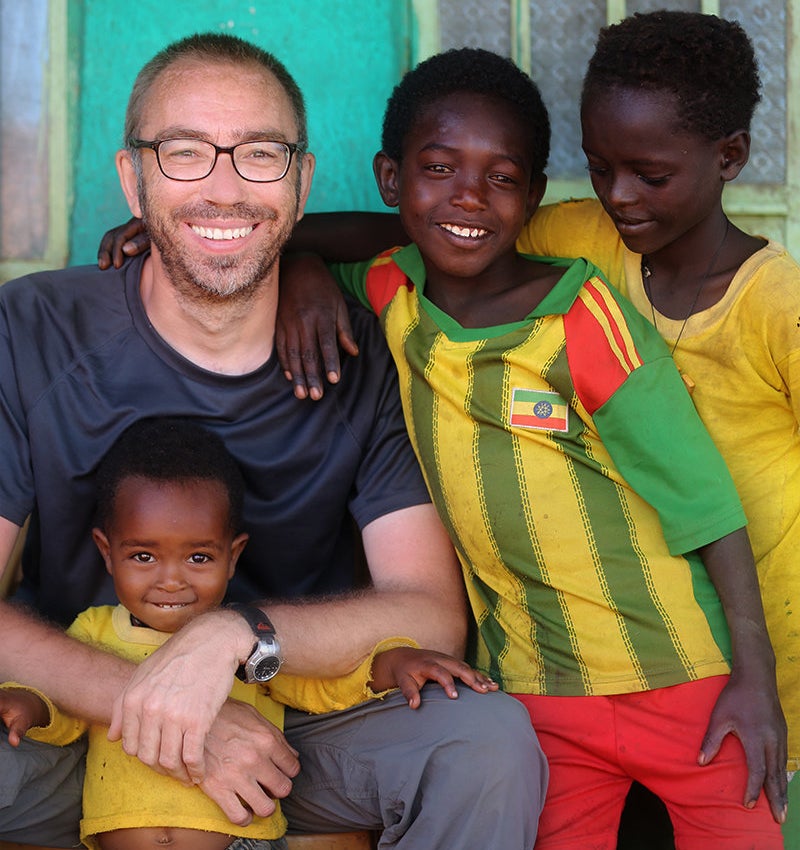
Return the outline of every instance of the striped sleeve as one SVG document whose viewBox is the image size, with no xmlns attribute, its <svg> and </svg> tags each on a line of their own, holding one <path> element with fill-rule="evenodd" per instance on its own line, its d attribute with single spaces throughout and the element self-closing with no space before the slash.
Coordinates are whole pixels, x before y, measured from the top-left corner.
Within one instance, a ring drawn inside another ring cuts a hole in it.
<svg viewBox="0 0 800 850">
<path fill-rule="evenodd" d="M 564 319 L 568 359 L 577 397 L 591 415 L 611 398 L 632 372 L 643 364 L 620 306 L 607 286 L 597 276 L 587 280 Z"/>
<path fill-rule="evenodd" d="M 414 287 L 404 273 L 393 261 L 392 256 L 400 248 L 393 248 L 379 255 L 368 262 L 340 264 L 331 264 L 330 269 L 341 289 L 357 299 L 361 304 L 380 316 L 383 310 L 392 299 L 400 286 Z"/>
<path fill-rule="evenodd" d="M 568 360 L 576 395 L 595 421 L 596 428 L 617 469 L 636 492 L 657 510 L 671 554 L 685 554 L 746 525 L 741 505 L 727 467 L 701 421 L 662 339 L 648 322 L 599 277 L 590 278 L 564 318 Z"/>
</svg>

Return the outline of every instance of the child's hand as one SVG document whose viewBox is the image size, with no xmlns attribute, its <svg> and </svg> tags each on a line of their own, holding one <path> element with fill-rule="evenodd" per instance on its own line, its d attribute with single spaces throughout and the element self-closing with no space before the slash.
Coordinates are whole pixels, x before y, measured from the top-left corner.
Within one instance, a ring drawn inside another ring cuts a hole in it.
<svg viewBox="0 0 800 850">
<path fill-rule="evenodd" d="M 338 382 L 340 374 L 339 344 L 348 354 L 358 355 L 358 348 L 352 335 L 348 310 L 343 297 L 326 266 L 319 257 L 309 254 L 287 254 L 281 258 L 280 277 L 280 294 L 276 324 L 276 352 L 286 377 L 293 382 L 295 395 L 299 398 L 321 399 L 324 391 L 322 373 L 331 384 Z"/>
<path fill-rule="evenodd" d="M 374 658 L 371 687 L 376 692 L 399 687 L 412 709 L 418 708 L 421 702 L 420 690 L 427 681 L 437 681 L 451 699 L 456 699 L 458 695 L 454 680 L 456 677 L 480 694 L 498 690 L 498 685 L 483 674 L 473 669 L 468 665 L 449 656 L 435 651 L 408 647 L 399 647 L 381 653 Z"/>
<path fill-rule="evenodd" d="M 50 721 L 49 711 L 43 700 L 36 694 L 26 690 L 12 687 L 0 689 L 0 717 L 8 730 L 8 739 L 10 744 L 16 747 L 29 729 L 36 726 L 46 726 Z"/>
<path fill-rule="evenodd" d="M 126 258 L 138 255 L 150 247 L 150 239 L 149 234 L 141 220 L 134 217 L 127 222 L 108 231 L 103 235 L 98 251 L 98 266 L 104 270 L 112 267 L 120 269 Z"/>
</svg>

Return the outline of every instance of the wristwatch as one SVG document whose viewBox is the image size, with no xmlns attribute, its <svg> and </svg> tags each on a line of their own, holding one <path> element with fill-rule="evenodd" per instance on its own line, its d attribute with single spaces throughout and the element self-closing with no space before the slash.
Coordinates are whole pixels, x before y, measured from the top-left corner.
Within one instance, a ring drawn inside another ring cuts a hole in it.
<svg viewBox="0 0 800 850">
<path fill-rule="evenodd" d="M 279 641 L 276 636 L 274 627 L 265 613 L 255 605 L 242 603 L 232 603 L 226 607 L 239 613 L 250 625 L 256 638 L 256 642 L 250 655 L 244 663 L 240 665 L 236 672 L 236 676 L 241 680 L 247 683 L 263 683 L 274 677 L 280 669 L 283 660 L 281 654 Z"/>
</svg>

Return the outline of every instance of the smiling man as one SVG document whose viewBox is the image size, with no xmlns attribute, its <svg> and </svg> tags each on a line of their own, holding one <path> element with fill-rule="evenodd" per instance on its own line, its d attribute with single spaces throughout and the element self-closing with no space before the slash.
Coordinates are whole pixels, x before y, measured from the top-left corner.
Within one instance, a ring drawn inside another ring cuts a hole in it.
<svg viewBox="0 0 800 850">
<path fill-rule="evenodd" d="M 292 825 L 305 831 L 380 828 L 396 848 L 487 848 L 530 850 L 544 796 L 546 765 L 523 708 L 506 695 L 462 692 L 459 701 L 426 689 L 421 711 L 412 712 L 398 694 L 339 713 L 314 717 L 287 711 L 286 736 L 240 703 L 226 702 L 236 668 L 278 667 L 302 675 L 336 677 L 353 669 L 384 636 L 409 635 L 425 646 L 460 655 L 466 632 L 464 590 L 454 553 L 429 499 L 406 436 L 393 371 L 377 326 L 365 313 L 353 312 L 362 353 L 343 368 L 343 381 L 316 403 L 296 399 L 273 354 L 279 253 L 304 209 L 315 164 L 307 146 L 303 99 L 294 81 L 275 58 L 239 38 L 218 34 L 194 36 L 167 47 L 144 67 L 133 88 L 117 168 L 131 211 L 145 218 L 153 238 L 152 252 L 111 273 L 87 267 L 33 275 L 5 285 L 0 296 L 0 564 L 6 564 L 22 523 L 32 515 L 20 598 L 52 620 L 67 624 L 80 609 L 112 600 L 111 584 L 90 538 L 95 502 L 94 471 L 121 431 L 138 419 L 157 416 L 190 417 L 219 434 L 242 467 L 247 486 L 244 521 L 251 535 L 229 595 L 251 607 L 219 610 L 193 620 L 138 668 L 72 640 L 8 603 L 0 603 L 0 676 L 44 689 L 67 712 L 108 726 L 141 761 L 200 785 L 236 824 L 271 812 L 278 796 Z M 15 750 L 1 738 L 0 838 L 65 848 L 77 842 L 81 752 L 28 743 Z M 353 522 L 361 529 L 370 586 L 355 590 Z"/>
</svg>

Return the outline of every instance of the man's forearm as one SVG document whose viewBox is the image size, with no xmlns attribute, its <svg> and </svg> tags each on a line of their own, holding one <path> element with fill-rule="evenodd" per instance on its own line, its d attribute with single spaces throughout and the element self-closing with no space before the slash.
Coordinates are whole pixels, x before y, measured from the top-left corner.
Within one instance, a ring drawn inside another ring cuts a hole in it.
<svg viewBox="0 0 800 850">
<path fill-rule="evenodd" d="M 420 591 L 408 590 L 380 590 L 372 588 L 360 592 L 298 605 L 287 603 L 262 603 L 276 629 L 285 657 L 285 670 L 293 674 L 314 677 L 342 676 L 352 671 L 372 650 L 379 641 L 390 636 L 404 636 L 412 638 L 421 646 L 462 658 L 466 633 L 466 618 L 464 606 L 458 595 L 450 599 Z"/>
<path fill-rule="evenodd" d="M 66 712 L 87 721 L 107 725 L 110 721 L 113 702 L 129 679 L 133 666 L 130 662 L 82 643 L 68 636 L 61 630 L 41 621 L 31 614 L 4 601 L 0 601 L 0 678 L 36 687 L 52 699 Z"/>
</svg>

